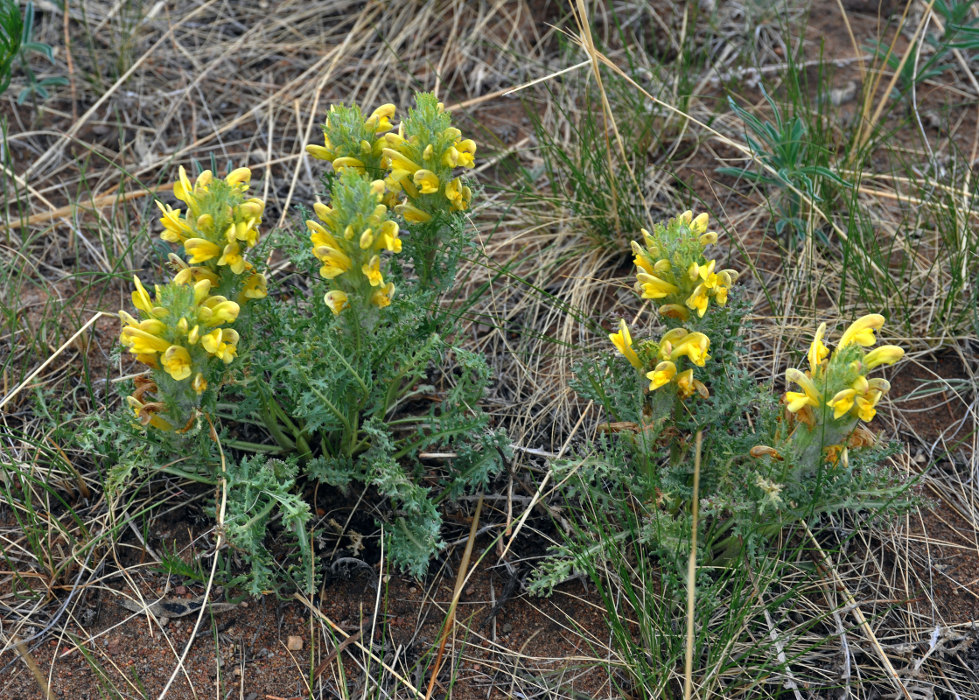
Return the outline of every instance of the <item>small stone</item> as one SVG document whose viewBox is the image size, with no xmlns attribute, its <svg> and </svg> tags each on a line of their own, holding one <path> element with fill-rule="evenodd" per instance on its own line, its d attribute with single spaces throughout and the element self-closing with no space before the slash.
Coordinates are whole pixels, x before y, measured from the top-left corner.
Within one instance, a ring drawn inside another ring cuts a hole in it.
<svg viewBox="0 0 979 700">
<path fill-rule="evenodd" d="M 408 592 L 410 594 L 416 594 L 417 592 L 417 588 L 413 587 L 409 587 Z"/>
<path fill-rule="evenodd" d="M 287 649 L 291 651 L 299 651 L 303 649 L 303 637 L 291 635 L 287 637 Z"/>
<path fill-rule="evenodd" d="M 187 586 L 179 585 L 174 588 L 174 593 L 181 596 L 186 595 L 188 591 Z"/>
</svg>

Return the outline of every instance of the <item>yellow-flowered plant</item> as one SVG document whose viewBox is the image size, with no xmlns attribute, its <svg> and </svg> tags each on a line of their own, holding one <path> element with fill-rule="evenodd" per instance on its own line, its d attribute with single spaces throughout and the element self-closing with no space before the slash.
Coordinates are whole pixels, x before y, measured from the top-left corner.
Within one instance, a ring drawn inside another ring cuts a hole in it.
<svg viewBox="0 0 979 700">
<path fill-rule="evenodd" d="M 124 324 L 119 340 L 135 358 L 152 369 L 152 381 L 144 378 L 128 401 L 141 422 L 163 430 L 171 430 L 191 425 L 202 393 L 207 389 L 210 366 L 217 362 L 225 364 L 231 363 L 237 353 L 238 333 L 228 326 L 234 323 L 240 312 L 240 305 L 222 296 L 210 294 L 211 282 L 205 278 L 191 285 L 173 282 L 164 286 L 156 285 L 152 297 L 137 277 L 133 277 L 136 289 L 132 294 L 132 302 L 137 311 L 138 318 L 120 309 L 119 315 Z M 146 400 L 148 394 L 153 395 L 153 400 Z"/>
<path fill-rule="evenodd" d="M 398 253 L 402 248 L 398 224 L 389 218 L 388 208 L 382 203 L 385 191 L 384 182 L 379 180 L 370 181 L 356 172 L 343 172 L 332 190 L 331 207 L 317 202 L 314 207 L 317 218 L 306 221 L 314 255 L 321 263 L 320 276 L 331 281 L 332 288 L 325 295 L 325 302 L 336 316 L 351 306 L 384 308 L 389 305 L 394 292 L 394 283 L 385 282 L 381 266 L 381 257 L 385 252 Z"/>
<path fill-rule="evenodd" d="M 229 295 L 233 292 L 240 303 L 266 296 L 266 280 L 244 257 L 247 250 L 257 244 L 265 205 L 261 199 L 247 196 L 252 171 L 244 167 L 233 170 L 223 179 L 215 178 L 210 170 L 205 170 L 191 183 L 182 165 L 179 170 L 179 179 L 174 185 L 174 194 L 187 208 L 177 209 L 158 201 L 157 205 L 162 212 L 163 240 L 182 246 L 187 259 L 171 258 L 179 269 L 174 281 L 181 283 L 209 280 L 213 289 Z"/>
<path fill-rule="evenodd" d="M 804 462 L 808 463 L 822 453 L 834 461 L 860 421 L 869 422 L 874 418 L 879 401 L 890 390 L 890 384 L 883 378 L 867 378 L 868 373 L 879 366 L 892 364 L 903 358 L 904 350 L 897 345 L 885 345 L 869 350 L 877 341 L 875 334 L 884 325 L 884 317 L 878 314 L 869 314 L 858 319 L 843 333 L 835 350 L 831 352 L 824 342 L 826 323 L 820 324 L 807 353 L 808 371 L 791 368 L 786 371 L 786 381 L 797 385 L 802 391 L 789 391 L 783 396 L 787 411 L 793 416 L 789 443 L 796 454 L 805 456 Z"/>
<path fill-rule="evenodd" d="M 442 104 L 432 94 L 419 94 L 416 101 L 416 106 L 399 126 L 398 131 L 385 134 L 384 163 L 389 172 L 385 180 L 389 190 L 403 194 L 404 200 L 394 208 L 409 224 L 427 223 L 447 211 L 459 212 L 469 209 L 472 196 L 471 190 L 456 173 L 459 168 L 468 169 L 473 168 L 476 145 L 471 139 L 463 139 L 460 131 L 451 125 L 451 121 Z"/>
<path fill-rule="evenodd" d="M 367 175 L 371 180 L 384 178 L 382 163 L 384 159 L 383 150 L 388 143 L 383 136 L 393 128 L 391 121 L 396 111 L 394 104 L 386 104 L 376 108 L 365 120 L 359 107 L 355 106 L 332 105 L 323 127 L 324 145 L 311 144 L 306 146 L 306 151 L 315 158 L 331 162 L 337 174 L 348 168 Z"/>
<path fill-rule="evenodd" d="M 684 322 L 689 320 L 693 311 L 701 319 L 711 302 L 719 306 L 726 306 L 728 291 L 739 275 L 735 270 L 728 269 L 718 270 L 716 260 L 706 258 L 704 252 L 707 247 L 717 242 L 717 232 L 708 231 L 709 219 L 705 212 L 695 217 L 690 210 L 664 224 L 656 224 L 651 232 L 642 228 L 643 243 L 631 242 L 637 273 L 636 289 L 642 298 L 653 300 L 662 315 Z"/>
</svg>

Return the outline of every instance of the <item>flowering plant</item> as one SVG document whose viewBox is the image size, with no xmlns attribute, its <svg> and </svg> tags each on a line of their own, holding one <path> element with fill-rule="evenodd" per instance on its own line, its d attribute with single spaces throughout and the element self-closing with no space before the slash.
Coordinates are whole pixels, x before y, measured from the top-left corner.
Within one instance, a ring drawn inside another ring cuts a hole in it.
<svg viewBox="0 0 979 700">
<path fill-rule="evenodd" d="M 297 584 L 308 589 L 316 580 L 308 528 L 312 511 L 302 492 L 307 481 L 321 481 L 343 490 L 360 481 L 378 497 L 389 557 L 418 576 L 441 545 L 438 501 L 485 483 L 507 452 L 509 444 L 478 406 L 490 374 L 483 359 L 454 345 L 457 320 L 438 311 L 438 300 L 451 289 L 459 259 L 472 247 L 461 218 L 470 205 L 473 191 L 456 171 L 472 167 L 476 146 L 456 129 L 439 101 L 424 93 L 394 131 L 395 106 L 384 104 L 365 118 L 357 107 L 333 106 L 323 127 L 325 144 L 308 146 L 310 156 L 330 162 L 323 202 L 313 203 L 302 234 L 278 233 L 270 241 L 308 275 L 301 294 L 278 291 L 269 296 L 267 279 L 246 256 L 258 243 L 264 203 L 247 195 L 250 170 L 235 168 L 222 179 L 205 169 L 192 183 L 182 167 L 173 192 L 184 208 L 161 203 L 163 239 L 181 249 L 170 257 L 174 278 L 151 295 L 137 278 L 133 299 L 138 317 L 122 310 L 122 343 L 150 372 L 136 377 L 130 403 L 144 432 L 144 448 L 120 463 L 127 474 L 151 461 L 166 464 L 181 454 L 176 473 L 207 482 L 224 484 L 228 502 L 223 527 L 229 542 L 251 565 L 239 580 L 256 593 L 281 581 L 265 542 L 266 529 L 278 522 L 298 548 L 299 558 L 287 567 Z M 453 458 L 437 466 L 423 462 L 422 453 L 435 447 Z M 215 439 L 222 443 L 221 460 L 214 454 Z M 407 263 L 391 264 L 404 251 Z M 217 424 L 213 434 L 200 428 Z"/>
</svg>

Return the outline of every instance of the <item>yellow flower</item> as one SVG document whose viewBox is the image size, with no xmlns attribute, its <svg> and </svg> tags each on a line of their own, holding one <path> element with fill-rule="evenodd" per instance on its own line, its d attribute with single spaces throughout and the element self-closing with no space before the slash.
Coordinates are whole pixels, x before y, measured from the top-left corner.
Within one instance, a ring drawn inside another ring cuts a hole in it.
<svg viewBox="0 0 979 700">
<path fill-rule="evenodd" d="M 160 223 L 164 226 L 164 231 L 161 235 L 161 239 L 174 243 L 182 243 L 192 233 L 192 229 L 180 215 L 181 209 L 174 209 L 156 200 L 157 205 L 164 217 L 160 219 Z"/>
<path fill-rule="evenodd" d="M 852 387 L 838 392 L 827 402 L 827 406 L 833 409 L 834 413 L 833 417 L 838 420 L 849 411 L 853 407 L 855 398 L 857 393 Z"/>
<path fill-rule="evenodd" d="M 197 373 L 194 378 L 192 382 L 192 387 L 197 394 L 201 394 L 206 390 L 207 386 L 207 382 L 201 373 Z"/>
<path fill-rule="evenodd" d="M 631 241 L 630 243 L 632 251 L 634 255 L 634 263 L 640 272 L 651 275 L 654 273 L 653 267 L 648 260 L 645 253 L 640 245 L 635 241 Z"/>
<path fill-rule="evenodd" d="M 460 178 L 455 178 L 446 185 L 445 194 L 453 209 L 459 211 L 463 211 L 467 209 L 471 200 L 471 191 L 469 187 L 463 186 Z"/>
<path fill-rule="evenodd" d="M 418 187 L 421 194 L 433 194 L 439 191 L 441 184 L 437 175 L 430 170 L 420 169 L 414 173 L 413 178 L 414 183 Z"/>
<path fill-rule="evenodd" d="M 240 307 L 236 302 L 228 300 L 222 296 L 210 296 L 198 307 L 198 320 L 206 326 L 216 326 L 225 323 L 233 323 L 237 318 L 240 312 Z"/>
<path fill-rule="evenodd" d="M 372 293 L 370 302 L 379 308 L 383 308 L 389 306 L 395 290 L 394 284 L 389 282 Z"/>
<path fill-rule="evenodd" d="M 146 290 L 141 283 L 138 277 L 134 276 L 134 282 L 136 289 L 131 296 L 134 307 L 148 314 L 152 315 L 153 308 L 153 304 Z"/>
<path fill-rule="evenodd" d="M 395 208 L 404 218 L 409 223 L 426 223 L 432 220 L 431 215 L 424 211 L 408 203 L 402 203 Z"/>
<path fill-rule="evenodd" d="M 217 329 L 201 337 L 201 345 L 208 353 L 222 360 L 225 364 L 229 364 L 233 360 L 237 353 L 236 345 L 239 339 L 239 335 L 234 329 Z"/>
<path fill-rule="evenodd" d="M 697 389 L 693 375 L 693 369 L 688 369 L 683 372 L 679 373 L 676 378 L 677 384 L 677 393 L 683 398 L 688 398 L 694 394 Z"/>
<path fill-rule="evenodd" d="M 809 349 L 807 356 L 811 372 L 815 373 L 818 368 L 830 353 L 829 349 L 823 344 L 822 339 L 825 333 L 826 327 L 826 322 L 819 325 Z"/>
<path fill-rule="evenodd" d="M 239 185 L 243 185 L 243 189 L 247 189 L 250 183 L 251 175 L 250 169 L 246 167 L 239 167 L 228 174 L 225 178 L 225 182 L 229 185 L 234 186 Z"/>
<path fill-rule="evenodd" d="M 843 334 L 838 345 L 838 349 L 844 348 L 851 344 L 855 343 L 864 347 L 868 347 L 874 345 L 876 341 L 874 334 L 874 330 L 879 330 L 883 325 L 885 320 L 883 316 L 879 314 L 870 314 L 862 317 L 854 322 Z"/>
<path fill-rule="evenodd" d="M 659 307 L 658 311 L 662 316 L 670 318 L 675 318 L 681 321 L 687 321 L 689 317 L 689 311 L 684 307 L 678 304 L 666 304 Z"/>
<path fill-rule="evenodd" d="M 196 264 L 221 256 L 222 252 L 221 248 L 213 242 L 200 238 L 191 238 L 184 241 L 184 246 L 185 250 L 190 257 L 190 264 Z"/>
<path fill-rule="evenodd" d="M 388 103 L 380 106 L 373 111 L 364 124 L 368 125 L 375 121 L 374 130 L 376 134 L 381 134 L 391 130 L 393 127 L 390 120 L 395 114 L 397 108 L 392 104 Z"/>
<path fill-rule="evenodd" d="M 703 317 L 708 306 L 709 298 L 707 294 L 707 289 L 703 283 L 697 285 L 690 297 L 685 302 L 688 308 L 698 311 L 698 317 Z"/>
<path fill-rule="evenodd" d="M 646 377 L 651 380 L 649 390 L 654 390 L 671 382 L 676 373 L 676 367 L 674 363 L 670 361 L 663 361 L 658 363 L 654 370 L 646 373 Z"/>
<path fill-rule="evenodd" d="M 637 278 L 638 282 L 642 290 L 641 298 L 654 299 L 661 299 L 675 292 L 679 289 L 674 285 L 654 275 L 646 273 L 638 273 Z"/>
<path fill-rule="evenodd" d="M 240 274 L 244 271 L 245 261 L 241 254 L 241 252 L 237 242 L 233 242 L 226 245 L 222 255 L 219 259 L 217 264 L 220 266 L 228 266 L 234 274 Z"/>
<path fill-rule="evenodd" d="M 700 214 L 690 222 L 691 231 L 696 235 L 704 234 L 707 230 L 709 223 L 709 216 L 706 212 Z"/>
<path fill-rule="evenodd" d="M 399 229 L 398 225 L 395 221 L 388 220 L 383 223 L 379 229 L 377 237 L 375 239 L 375 245 L 395 253 L 400 253 L 402 249 L 402 240 L 398 237 Z"/>
<path fill-rule="evenodd" d="M 399 152 L 390 148 L 383 148 L 383 155 L 389 160 L 391 171 L 391 175 L 395 180 L 402 181 L 407 177 L 412 175 L 422 167 Z"/>
<path fill-rule="evenodd" d="M 164 352 L 170 345 L 169 341 L 157 335 L 137 326 L 127 326 L 121 330 L 120 342 L 124 345 L 130 348 L 130 353 L 138 355 L 154 355 L 155 353 Z"/>
<path fill-rule="evenodd" d="M 883 345 L 867 353 L 863 361 L 864 367 L 869 370 L 883 364 L 892 364 L 900 360 L 905 355 L 904 351 L 901 347 L 893 345 Z"/>
<path fill-rule="evenodd" d="M 332 290 L 323 297 L 326 304 L 335 315 L 339 315 L 348 304 L 348 295 L 340 290 Z"/>
<path fill-rule="evenodd" d="M 172 345 L 162 354 L 161 363 L 166 372 L 176 381 L 180 381 L 189 377 L 192 371 L 191 366 L 191 358 L 187 349 L 179 345 Z"/>
<path fill-rule="evenodd" d="M 156 413 L 163 408 L 162 404 L 157 402 L 149 403 L 144 403 L 133 396 L 128 396 L 125 401 L 132 407 L 137 418 L 142 425 L 149 425 L 164 431 L 172 431 L 173 427 L 169 422 L 159 417 Z"/>
<path fill-rule="evenodd" d="M 818 407 L 822 397 L 821 394 L 812 381 L 812 379 L 799 370 L 794 368 L 789 368 L 786 372 L 786 381 L 799 384 L 804 392 L 786 392 L 784 397 L 789 411 L 794 413 L 799 411 L 806 406 Z"/>
<path fill-rule="evenodd" d="M 267 296 L 267 282 L 265 276 L 259 273 L 255 273 L 246 278 L 242 293 L 242 297 L 249 299 L 259 299 Z"/>
<path fill-rule="evenodd" d="M 380 269 L 380 257 L 377 255 L 373 255 L 367 263 L 362 266 L 361 270 L 372 286 L 379 286 L 383 284 L 383 278 Z"/>
<path fill-rule="evenodd" d="M 697 366 L 703 367 L 709 357 L 707 354 L 710 346 L 710 340 L 705 334 L 698 332 L 694 332 L 686 335 L 675 345 L 670 354 L 670 359 L 674 360 L 681 355 L 685 355 Z"/>
<path fill-rule="evenodd" d="M 328 246 L 319 246 L 313 249 L 314 254 L 323 264 L 320 269 L 320 275 L 326 279 L 332 279 L 345 272 L 351 268 L 351 259 L 339 249 Z"/>
<path fill-rule="evenodd" d="M 631 334 L 625 321 L 620 319 L 618 327 L 619 329 L 618 333 L 609 334 L 609 339 L 620 353 L 629 361 L 632 366 L 639 370 L 643 369 L 642 363 L 633 348 Z"/>
</svg>

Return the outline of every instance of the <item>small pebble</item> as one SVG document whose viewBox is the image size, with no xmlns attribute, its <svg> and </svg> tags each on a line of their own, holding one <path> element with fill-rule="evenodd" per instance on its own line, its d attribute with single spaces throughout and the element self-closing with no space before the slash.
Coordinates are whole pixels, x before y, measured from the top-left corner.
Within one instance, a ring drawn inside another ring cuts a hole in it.
<svg viewBox="0 0 979 700">
<path fill-rule="evenodd" d="M 286 647 L 291 651 L 297 651 L 302 650 L 303 646 L 303 637 L 291 635 L 287 637 L 287 642 Z"/>
</svg>

